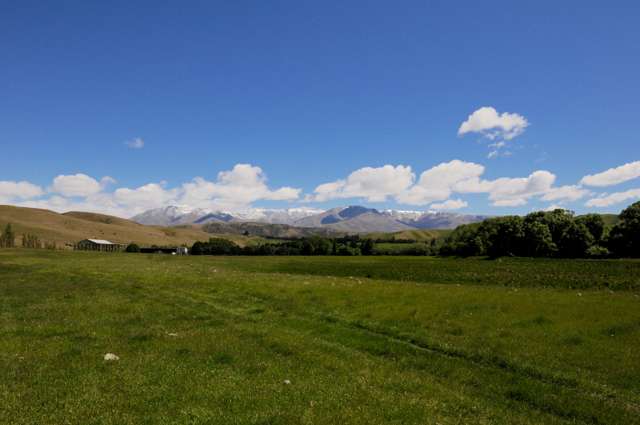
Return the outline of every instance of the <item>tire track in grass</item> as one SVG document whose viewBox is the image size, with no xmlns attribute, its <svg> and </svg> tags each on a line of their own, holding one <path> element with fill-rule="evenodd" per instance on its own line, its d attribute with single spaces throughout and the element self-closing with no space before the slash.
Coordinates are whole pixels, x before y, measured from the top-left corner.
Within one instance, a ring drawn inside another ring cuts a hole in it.
<svg viewBox="0 0 640 425">
<path fill-rule="evenodd" d="M 200 306 L 205 305 L 218 312 L 248 322 L 255 322 L 249 317 L 254 308 L 230 308 L 211 301 L 203 301 L 202 297 L 212 298 L 204 294 L 172 289 L 160 290 L 156 287 L 153 295 L 147 297 L 154 301 L 191 312 L 201 312 Z M 313 342 L 331 350 L 340 352 L 347 356 L 359 356 L 369 359 L 373 358 L 380 361 L 380 357 L 358 347 L 332 339 L 327 339 L 318 335 L 316 327 L 309 329 L 305 332 L 291 327 L 284 327 L 287 323 L 280 323 L 279 328 L 277 323 L 271 322 L 264 325 L 299 339 L 303 339 L 313 336 Z M 467 394 L 463 397 L 461 393 L 467 393 L 466 386 L 461 385 L 457 391 L 451 388 L 450 382 L 445 382 L 434 375 L 430 375 L 433 380 L 434 385 L 438 385 L 439 390 L 458 400 L 469 398 L 484 402 L 485 413 L 493 418 L 500 417 L 500 412 L 508 409 L 510 413 L 514 413 L 509 407 L 502 404 L 493 404 L 479 393 Z M 516 413 L 527 419 L 531 416 L 531 412 L 520 410 Z M 540 414 L 549 415 L 549 412 L 540 411 Z M 348 331 L 353 330 L 341 327 L 341 330 Z M 522 423 L 533 423 L 528 420 Z M 567 419 L 561 418 L 563 423 Z M 310 322 L 304 318 L 304 322 Z M 298 317 L 294 320 L 303 318 Z"/>
<path fill-rule="evenodd" d="M 401 345 L 416 351 L 460 361 L 485 370 L 500 371 L 518 379 L 534 381 L 552 388 L 559 387 L 563 388 L 563 392 L 571 392 L 585 400 L 592 400 L 613 410 L 624 412 L 625 416 L 630 416 L 636 407 L 629 401 L 618 400 L 615 394 L 609 394 L 609 398 L 604 399 L 599 395 L 604 389 L 595 390 L 585 383 L 579 383 L 575 380 L 557 375 L 546 374 L 540 371 L 527 367 L 523 367 L 498 357 L 490 358 L 456 349 L 450 349 L 393 333 L 382 328 L 369 326 L 361 322 L 344 320 L 333 316 L 327 322 L 327 315 L 309 312 L 305 316 L 282 311 L 262 298 L 250 295 L 254 302 L 286 315 L 296 321 L 318 326 L 318 320 L 347 329 L 354 330 L 396 345 Z M 596 415 L 576 410 L 567 410 L 567 406 L 556 406 L 530 396 L 523 391 L 513 390 L 509 398 L 515 402 L 526 405 L 538 411 L 560 418 L 573 421 L 578 420 L 583 423 L 602 423 Z M 220 304 L 219 298 L 196 290 L 187 290 L 183 288 L 175 287 L 165 290 L 165 294 L 174 296 L 179 293 L 183 299 L 192 303 L 203 304 L 227 314 L 246 319 L 254 306 L 231 309 Z M 331 346 L 335 347 L 335 341 Z"/>
</svg>

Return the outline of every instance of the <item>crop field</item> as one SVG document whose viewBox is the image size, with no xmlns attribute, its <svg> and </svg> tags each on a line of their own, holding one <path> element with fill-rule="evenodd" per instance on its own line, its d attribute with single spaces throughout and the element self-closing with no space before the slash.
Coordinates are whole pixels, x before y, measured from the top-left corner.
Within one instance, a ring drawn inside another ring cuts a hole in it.
<svg viewBox="0 0 640 425">
<path fill-rule="evenodd" d="M 422 257 L 190 257 L 0 249 L 0 424 L 636 424 L 640 424 L 640 261 L 620 260 L 463 259 Z M 119 360 L 104 360 L 110 352 Z"/>
</svg>

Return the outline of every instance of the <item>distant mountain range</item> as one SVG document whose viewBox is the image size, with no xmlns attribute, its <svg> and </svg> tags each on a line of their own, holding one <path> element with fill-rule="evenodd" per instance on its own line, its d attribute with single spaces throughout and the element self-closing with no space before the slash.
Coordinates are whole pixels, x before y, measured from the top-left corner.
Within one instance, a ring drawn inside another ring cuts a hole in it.
<svg viewBox="0 0 640 425">
<path fill-rule="evenodd" d="M 452 229 L 459 225 L 482 221 L 488 216 L 462 214 L 447 212 L 423 211 L 379 210 L 358 206 L 337 207 L 326 211 L 308 208 L 274 209 L 257 208 L 241 212 L 229 212 L 198 209 L 181 206 L 168 206 L 168 207 L 149 210 L 133 217 L 132 220 L 141 224 L 149 225 L 172 226 L 194 224 L 198 225 L 218 223 L 260 223 L 277 224 L 303 228 L 323 228 L 331 231 L 356 233 L 379 232 L 394 232 L 413 229 Z"/>
</svg>

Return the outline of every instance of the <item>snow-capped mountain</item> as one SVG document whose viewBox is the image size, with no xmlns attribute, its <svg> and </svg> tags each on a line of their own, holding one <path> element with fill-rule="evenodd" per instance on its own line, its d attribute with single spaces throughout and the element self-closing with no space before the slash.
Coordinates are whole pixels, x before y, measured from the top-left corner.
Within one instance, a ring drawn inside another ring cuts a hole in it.
<svg viewBox="0 0 640 425">
<path fill-rule="evenodd" d="M 424 211 L 402 210 L 397 210 L 388 209 L 384 210 L 379 211 L 385 215 L 389 216 L 395 219 L 403 221 L 404 220 L 413 220 L 417 219 L 427 213 L 432 213 L 435 211 Z"/>
<path fill-rule="evenodd" d="M 187 206 L 167 206 L 167 207 L 148 210 L 131 218 L 132 220 L 144 225 L 156 225 L 167 226 L 185 224 L 191 224 L 200 218 L 212 212 L 205 209 L 195 208 L 191 208 Z"/>
<path fill-rule="evenodd" d="M 207 209 L 197 208 L 191 208 L 184 206 L 169 206 L 167 207 L 154 209 L 146 211 L 131 218 L 132 220 L 141 224 L 152 225 L 161 225 L 166 226 L 188 224 L 204 224 L 210 222 L 255 222 L 275 224 L 287 224 L 292 225 L 298 220 L 309 216 L 318 214 L 323 212 L 323 210 L 308 208 L 274 209 L 258 208 L 232 212 L 222 211 L 215 211 Z"/>
<path fill-rule="evenodd" d="M 257 208 L 233 213 L 232 215 L 235 217 L 236 221 L 251 221 L 274 224 L 287 224 L 292 225 L 297 221 L 306 217 L 312 216 L 323 212 L 323 210 L 310 208 L 302 208 L 276 209 Z"/>
<path fill-rule="evenodd" d="M 272 224 L 285 224 L 298 227 L 326 228 L 343 232 L 391 232 L 412 229 L 454 228 L 459 225 L 482 221 L 487 216 L 461 214 L 448 212 L 426 211 L 380 210 L 358 206 L 338 207 L 326 211 L 310 208 L 273 209 L 259 208 L 236 212 L 217 211 L 181 206 L 171 206 L 163 208 L 153 209 L 133 217 L 132 220 L 142 224 L 168 226 L 190 224 L 254 222 Z"/>
</svg>

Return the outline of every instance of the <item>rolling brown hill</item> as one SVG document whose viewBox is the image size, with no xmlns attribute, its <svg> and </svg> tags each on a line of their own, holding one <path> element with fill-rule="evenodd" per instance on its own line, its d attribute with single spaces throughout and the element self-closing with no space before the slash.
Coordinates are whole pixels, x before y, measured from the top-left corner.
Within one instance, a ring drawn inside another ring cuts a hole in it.
<svg viewBox="0 0 640 425">
<path fill-rule="evenodd" d="M 178 245 L 185 244 L 189 245 L 198 240 L 208 240 L 212 235 L 202 230 L 197 226 L 189 226 L 167 227 L 142 225 L 126 219 L 95 213 L 79 212 L 57 213 L 49 210 L 0 205 L 0 229 L 10 222 L 16 235 L 16 243 L 20 245 L 22 235 L 28 233 L 37 235 L 44 242 L 54 243 L 59 247 L 72 245 L 80 240 L 90 238 L 106 239 L 115 242 L 124 244 L 134 242 L 142 246 L 159 245 Z M 239 235 L 219 235 L 228 238 L 242 245 L 252 239 Z"/>
</svg>

